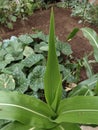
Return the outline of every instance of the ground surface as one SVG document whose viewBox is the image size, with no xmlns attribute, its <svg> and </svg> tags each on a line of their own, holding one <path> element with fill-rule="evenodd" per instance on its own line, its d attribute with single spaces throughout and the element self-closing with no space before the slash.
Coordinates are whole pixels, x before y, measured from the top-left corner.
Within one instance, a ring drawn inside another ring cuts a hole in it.
<svg viewBox="0 0 98 130">
<path fill-rule="evenodd" d="M 98 130 L 98 127 L 94 128 L 87 126 L 82 126 L 82 128 L 81 126 L 82 130 Z"/>
<path fill-rule="evenodd" d="M 45 33 L 48 34 L 49 30 L 49 23 L 50 13 L 50 9 L 48 10 L 43 10 L 45 11 L 39 10 L 41 11 L 36 11 L 33 15 L 28 18 L 28 20 L 22 21 L 18 20 L 17 23 L 14 24 L 14 29 L 12 30 L 10 30 L 4 27 L 0 27 L 0 37 L 4 39 L 6 38 L 10 38 L 13 35 L 17 36 L 21 34 L 29 33 L 33 33 L 33 30 L 36 29 L 41 30 Z M 79 27 L 79 28 L 87 26 L 91 27 L 98 32 L 98 27 L 93 25 L 87 24 L 89 23 L 83 24 L 78 24 L 79 18 L 76 18 L 70 17 L 71 11 L 68 9 L 62 9 L 54 7 L 55 18 L 56 34 L 59 38 L 60 40 L 65 41 L 68 35 L 75 27 Z M 85 54 L 86 53 L 88 54 L 92 49 L 92 48 L 89 43 L 84 37 L 82 34 L 82 32 L 80 31 L 69 44 L 71 45 L 73 52 L 73 56 L 76 58 L 82 58 Z M 83 128 L 83 130 L 93 130 L 93 129 L 89 128 L 85 127 L 87 128 Z M 98 70 L 94 69 L 95 73 L 97 71 L 98 73 Z M 84 73 L 82 78 L 86 79 L 85 78 Z M 94 129 L 94 130 L 98 130 L 98 128 L 96 129 Z"/>
</svg>

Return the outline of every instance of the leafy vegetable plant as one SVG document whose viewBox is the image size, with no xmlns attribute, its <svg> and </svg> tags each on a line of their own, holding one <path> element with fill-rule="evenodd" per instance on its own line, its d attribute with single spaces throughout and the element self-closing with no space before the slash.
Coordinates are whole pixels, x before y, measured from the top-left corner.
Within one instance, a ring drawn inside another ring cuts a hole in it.
<svg viewBox="0 0 98 130">
<path fill-rule="evenodd" d="M 81 1 L 78 0 L 77 1 L 71 2 L 71 5 L 70 3 L 72 10 L 72 14 L 70 15 L 75 16 L 77 16 L 81 17 L 84 22 L 86 21 L 90 23 L 94 23 L 92 24 L 97 25 L 98 23 L 98 5 L 95 5 L 93 0 L 92 2 L 91 0 L 91 2 L 88 0 L 81 0 L 83 1 L 79 0 Z"/>
<path fill-rule="evenodd" d="M 33 97 L 18 93 L 19 92 L 0 91 L 0 119 L 5 119 L 10 120 L 10 123 L 9 123 L 0 130 L 13 130 L 11 129 L 19 130 L 17 129 L 25 130 L 80 130 L 80 128 L 77 124 L 98 124 L 98 117 L 97 119 L 98 113 L 98 97 L 88 96 L 83 96 L 68 98 L 66 99 L 62 99 L 62 78 L 59 69 L 58 61 L 57 59 L 55 45 L 55 39 L 54 22 L 53 9 L 51 12 L 50 28 L 49 43 L 48 59 L 44 80 L 45 93 L 46 103 L 40 100 Z"/>
<path fill-rule="evenodd" d="M 17 91 L 21 93 L 23 93 L 43 99 L 44 97 L 43 89 L 44 89 L 43 81 L 44 73 L 46 68 L 46 64 L 48 48 L 48 42 L 49 36 L 44 34 L 41 32 L 37 32 L 34 34 L 27 34 L 21 35 L 18 37 L 13 36 L 9 39 L 3 40 L 0 44 L 0 90 L 4 90 Z M 57 39 L 59 38 L 56 38 L 56 53 L 58 57 L 59 61 L 60 72 L 62 73 L 63 84 L 67 83 L 71 83 L 73 82 L 77 83 L 79 81 L 78 79 L 79 75 L 76 73 L 80 71 L 78 66 L 78 62 L 72 62 L 73 60 L 71 56 L 72 52 L 70 45 L 66 42 L 62 42 Z M 68 36 L 67 41 L 72 39 L 72 38 L 75 34 L 77 30 L 78 29 L 75 29 L 75 33 L 70 33 L 72 34 Z M 73 73 L 73 75 L 70 74 Z M 6 83 L 6 88 L 5 86 Z"/>
<path fill-rule="evenodd" d="M 63 0 L 63 2 L 61 2 L 57 3 L 57 6 L 60 7 L 64 8 L 69 7 L 72 9 L 72 14 L 70 15 L 74 16 L 78 16 L 85 22 L 86 21 L 90 23 L 96 24 L 97 26 L 98 22 L 98 5 L 96 5 L 94 4 L 94 0 L 91 1 L 91 2 L 88 0 L 73 0 L 75 1 L 71 0 Z M 80 20 L 79 22 L 81 23 L 83 21 Z"/>
<path fill-rule="evenodd" d="M 23 19 L 27 17 L 28 15 L 32 15 L 35 9 L 42 8 L 40 7 L 44 4 L 43 3 L 41 0 L 37 1 L 29 0 L 14 0 L 14 1 L 12 0 L 8 1 L 10 0 L 3 1 L 5 0 L 0 0 L 0 24 L 4 24 L 3 25 L 8 27 L 9 29 L 13 29 L 13 22 L 16 22 L 17 18 L 23 18 Z"/>
</svg>

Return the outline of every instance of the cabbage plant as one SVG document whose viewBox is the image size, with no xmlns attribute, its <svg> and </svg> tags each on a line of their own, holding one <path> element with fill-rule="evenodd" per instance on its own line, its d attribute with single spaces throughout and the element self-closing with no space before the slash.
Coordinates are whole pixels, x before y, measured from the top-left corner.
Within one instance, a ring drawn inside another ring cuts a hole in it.
<svg viewBox="0 0 98 130">
<path fill-rule="evenodd" d="M 46 98 L 45 102 L 30 96 L 18 93 L 19 92 L 0 91 L 0 119 L 5 119 L 10 121 L 10 123 L 9 123 L 2 128 L 0 129 L 3 130 L 53 130 L 80 130 L 79 124 L 98 124 L 98 97 L 90 96 L 77 96 L 69 98 L 63 99 L 62 98 L 62 77 L 60 73 L 59 68 L 58 60 L 56 55 L 55 42 L 54 18 L 53 9 L 52 9 L 51 13 L 50 24 L 49 45 L 48 57 L 45 75 L 44 78 L 45 100 Z"/>
</svg>

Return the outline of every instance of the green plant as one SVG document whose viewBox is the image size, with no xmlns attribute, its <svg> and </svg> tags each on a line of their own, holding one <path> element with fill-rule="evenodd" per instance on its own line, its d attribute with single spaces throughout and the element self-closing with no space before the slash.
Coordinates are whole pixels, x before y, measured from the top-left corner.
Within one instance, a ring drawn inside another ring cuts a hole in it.
<svg viewBox="0 0 98 130">
<path fill-rule="evenodd" d="M 36 98 L 25 95 L 15 92 L 4 91 L 0 91 L 0 119 L 6 119 L 11 121 L 8 125 L 4 126 L 1 130 L 10 130 L 14 129 L 16 130 L 20 129 L 31 130 L 59 130 L 72 130 L 80 130 L 79 125 L 78 127 L 77 123 L 82 124 L 98 124 L 98 117 L 97 119 L 98 113 L 98 97 L 88 96 L 82 96 L 65 99 L 61 99 L 62 93 L 62 80 L 59 69 L 57 57 L 56 55 L 55 44 L 54 22 L 53 11 L 51 13 L 51 17 L 49 41 L 49 48 L 47 65 L 45 74 L 44 83 L 45 91 L 46 103 Z"/>
<path fill-rule="evenodd" d="M 2 40 L 4 41 L 2 43 L 1 41 L 0 52 L 0 75 L 1 79 L 0 81 L 1 87 L 0 85 L 0 90 L 5 90 L 16 91 L 30 95 L 34 95 L 39 98 L 42 97 L 43 97 L 43 79 L 45 68 L 47 56 L 48 48 L 48 41 L 49 37 L 48 35 L 44 35 L 42 32 L 38 32 L 38 33 L 32 35 L 31 33 L 30 35 L 28 34 L 22 35 L 18 37 L 12 36 L 11 39 Z M 62 43 L 61 41 L 57 40 L 56 41 L 56 52 L 59 59 L 60 69 L 60 70 L 62 74 L 63 82 L 66 81 L 67 83 L 72 82 L 78 82 L 78 77 L 75 77 L 76 74 L 78 69 L 78 63 L 72 63 L 71 60 L 70 56 L 72 53 L 71 47 L 67 44 L 69 43 Z M 74 76 L 70 74 L 74 72 Z M 6 88 L 4 85 L 6 83 L 7 82 Z M 9 79 L 10 83 L 6 81 Z M 10 87 L 12 83 L 13 85 L 14 86 Z M 5 79 L 2 77 L 6 77 Z M 19 48 L 21 49 L 16 49 Z M 67 74 L 67 78 L 66 76 Z"/>
<path fill-rule="evenodd" d="M 98 23 L 98 5 L 93 5 L 95 6 L 92 6 L 89 12 L 90 16 L 90 20 L 89 21 L 94 24 L 97 25 Z"/>
<path fill-rule="evenodd" d="M 62 2 L 57 3 L 57 7 L 62 7 L 63 8 L 70 7 L 72 11 L 71 16 L 76 16 L 81 18 L 82 20 L 79 21 L 79 22 L 83 22 L 82 21 L 83 19 L 84 22 L 87 21 L 90 23 L 94 23 L 97 24 L 97 13 L 98 15 L 97 10 L 97 6 L 93 5 L 93 3 L 91 3 L 87 0 L 73 0 L 75 1 L 71 0 L 65 0 Z"/>
<path fill-rule="evenodd" d="M 88 56 L 85 56 L 83 59 L 82 63 L 85 67 L 87 72 L 88 79 L 79 83 L 76 88 L 73 89 L 69 94 L 69 96 L 73 97 L 71 96 L 82 95 L 93 95 L 91 96 L 97 95 L 97 89 L 98 83 L 97 85 L 98 80 L 98 76 L 97 72 L 95 73 L 94 73 L 92 68 L 92 64 L 96 64 L 98 61 L 98 37 L 96 33 L 93 29 L 85 27 L 86 28 L 81 28 L 82 31 L 85 37 L 88 39 L 94 50 L 93 53 L 90 54 L 94 54 L 94 58 L 96 59 L 92 60 L 88 60 Z"/>
<path fill-rule="evenodd" d="M 91 3 L 87 0 L 83 0 L 85 1 L 82 1 L 78 2 L 80 1 L 75 1 L 70 4 L 70 6 L 72 9 L 72 14 L 70 15 L 74 16 L 78 16 L 81 17 L 84 22 L 86 21 L 90 23 L 92 23 L 96 25 L 98 24 L 98 5 L 94 5 L 93 2 Z"/>
<path fill-rule="evenodd" d="M 17 22 L 15 21 L 19 18 L 25 19 L 28 15 L 32 15 L 35 9 L 36 9 L 40 8 L 43 4 L 42 5 L 41 0 L 35 2 L 31 0 L 9 0 L 11 1 L 7 0 L 5 1 L 1 0 L 0 3 L 0 23 L 4 25 L 5 26 L 6 26 L 11 29 L 13 29 L 13 22 Z"/>
<path fill-rule="evenodd" d="M 65 8 L 68 7 L 74 8 L 74 6 L 76 6 L 78 4 L 79 0 L 73 0 L 75 1 L 71 0 L 62 0 L 62 2 L 57 3 L 57 7 Z"/>
<path fill-rule="evenodd" d="M 72 4 L 71 9 L 72 7 L 72 14 L 70 15 L 74 16 L 78 16 L 80 17 L 85 21 L 89 21 L 90 19 L 90 15 L 89 11 L 90 11 L 92 5 L 87 1 L 89 0 L 83 0 L 85 1 L 80 1 L 79 3 L 79 1 L 75 3 L 77 4 Z"/>
<path fill-rule="evenodd" d="M 0 23 L 3 24 L 7 25 L 10 29 L 11 28 L 13 27 L 11 22 L 15 22 L 16 21 L 16 17 L 12 14 L 12 10 L 11 5 L 12 7 L 11 2 L 7 1 L 9 0 L 5 1 L 1 0 L 0 3 Z"/>
<path fill-rule="evenodd" d="M 43 84 L 43 78 L 46 66 L 47 55 L 48 49 L 48 42 L 49 36 L 44 34 L 41 32 L 37 32 L 34 34 L 28 34 L 22 35 L 18 37 L 13 36 L 9 39 L 3 40 L 0 45 L 0 78 L 1 78 L 0 82 L 1 86 L 0 85 L 0 90 L 4 90 L 17 91 L 21 93 L 24 93 L 29 95 L 34 96 L 38 98 L 44 99 L 44 95 L 43 90 L 44 89 Z M 63 42 L 59 41 L 57 37 L 56 40 L 56 53 L 58 57 L 59 61 L 60 72 L 62 73 L 62 78 L 63 86 L 64 90 L 68 85 L 67 84 L 75 83 L 76 84 L 80 81 L 79 76 L 80 78 L 80 72 L 81 66 L 80 66 L 78 61 L 74 60 L 74 59 L 71 54 L 72 54 L 72 51 L 70 46 L 67 42 L 67 41 L 71 40 L 74 35 L 75 35 L 78 30 L 79 29 L 75 29 L 71 32 L 76 32 L 74 33 L 72 33 L 67 37 L 66 42 Z M 6 84 L 6 87 L 4 87 L 4 84 Z M 6 82 L 8 81 L 9 79 L 9 82 Z M 66 93 L 65 90 L 64 93 Z M 3 78 L 6 77 L 5 79 Z"/>
<path fill-rule="evenodd" d="M 94 56 L 96 61 L 98 62 L 98 37 L 95 31 L 92 29 L 86 27 L 81 29 L 85 37 L 88 39 L 94 50 Z"/>
</svg>

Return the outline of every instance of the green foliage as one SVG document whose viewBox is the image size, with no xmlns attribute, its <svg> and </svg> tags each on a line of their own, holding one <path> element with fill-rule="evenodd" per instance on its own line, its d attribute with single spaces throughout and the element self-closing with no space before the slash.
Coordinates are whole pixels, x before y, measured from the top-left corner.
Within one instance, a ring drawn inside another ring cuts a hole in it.
<svg viewBox="0 0 98 130">
<path fill-rule="evenodd" d="M 0 89 L 3 90 L 3 89 L 14 90 L 15 88 L 15 82 L 12 75 L 5 74 L 1 74 L 0 77 L 0 86 L 2 86 Z"/>
<path fill-rule="evenodd" d="M 76 95 L 76 97 L 65 99 L 61 101 L 58 111 L 58 115 L 59 115 L 57 119 L 56 118 L 56 122 L 60 123 L 63 122 L 79 123 L 88 124 L 97 124 L 98 121 L 97 116 L 98 113 L 96 112 L 98 111 L 97 106 L 98 97 L 86 96 L 82 97 L 84 96 L 80 97 L 82 96 L 78 97 Z"/>
<path fill-rule="evenodd" d="M 54 21 L 53 10 L 51 13 L 50 26 L 49 45 L 48 58 L 46 70 L 44 81 L 45 89 L 45 95 L 47 103 L 54 109 L 55 112 L 58 107 L 58 105 L 60 101 L 62 89 L 62 82 L 58 64 L 57 55 L 56 57 L 55 41 L 55 34 L 54 25 Z"/>
<path fill-rule="evenodd" d="M 73 7 L 80 2 L 78 1 L 80 0 L 73 0 L 75 1 L 71 0 L 62 0 L 62 2 L 57 3 L 57 7 L 65 8 L 69 7 Z"/>
<path fill-rule="evenodd" d="M 11 129 L 20 130 L 24 130 L 22 129 L 27 130 L 30 128 L 30 127 L 26 125 L 21 124 L 17 122 L 12 122 L 14 123 L 10 123 L 6 125 L 6 126 L 1 129 L 4 130 L 13 130 Z"/>
<path fill-rule="evenodd" d="M 0 116 L 0 119 L 4 118 L 5 119 L 12 120 L 14 119 L 23 124 L 28 125 L 32 127 L 33 125 L 38 128 L 40 127 L 41 128 L 51 128 L 51 124 L 53 126 L 55 126 L 55 123 L 52 123 L 49 118 L 49 117 L 54 115 L 54 113 L 48 106 L 48 105 L 43 102 L 42 101 L 35 98 L 29 96 L 23 95 L 13 92 L 12 91 L 13 94 L 10 93 L 12 92 L 4 92 L 2 93 L 2 90 L 0 95 L 3 96 L 2 94 L 3 94 L 7 95 L 2 99 L 6 98 L 5 99 L 5 104 L 1 99 L 0 104 L 1 102 L 0 106 L 2 106 L 2 110 L 1 114 L 5 116 Z M 9 116 L 10 111 L 12 113 L 10 117 Z M 21 119 L 20 116 L 21 114 L 25 116 L 21 116 Z M 7 102 L 9 102 L 9 104 L 7 104 L 6 103 Z M 16 104 L 14 103 L 17 102 Z M 5 106 L 7 105 L 7 107 Z M 8 97 L 10 98 L 7 98 Z M 3 110 L 5 111 L 2 111 Z"/>
<path fill-rule="evenodd" d="M 6 26 L 11 29 L 13 29 L 13 22 L 16 22 L 17 18 L 21 18 L 25 19 L 25 17 L 29 16 L 27 15 L 32 15 L 35 9 L 40 8 L 42 3 L 41 4 L 41 0 L 40 0 L 36 2 L 35 2 L 32 0 L 9 0 L 3 1 L 5 0 L 0 0 L 0 23 Z"/>
<path fill-rule="evenodd" d="M 76 35 L 79 30 L 79 28 L 74 28 L 73 30 L 68 36 L 66 40 L 69 41 Z"/>
<path fill-rule="evenodd" d="M 63 0 L 63 2 L 61 2 L 57 3 L 57 7 L 60 7 L 65 8 L 70 7 L 72 11 L 71 16 L 76 16 L 81 18 L 81 20 L 79 21 L 81 24 L 82 20 L 83 22 L 88 21 L 86 22 L 92 23 L 96 25 L 98 24 L 98 5 L 92 4 L 95 2 L 93 1 L 90 2 L 89 0 Z"/>
<path fill-rule="evenodd" d="M 87 79 L 81 82 L 77 85 L 78 86 L 74 88 L 68 95 L 70 97 L 81 95 L 86 95 L 84 96 L 88 95 L 92 96 L 96 95 L 96 92 L 93 91 L 95 88 L 98 81 L 98 74 L 94 74 L 94 75 Z"/>
<path fill-rule="evenodd" d="M 81 29 L 83 33 L 84 36 L 88 39 L 94 50 L 93 54 L 94 52 L 95 61 L 93 62 L 87 59 L 89 58 L 86 56 L 84 57 L 82 62 L 86 69 L 87 74 L 88 78 L 87 80 L 83 81 L 77 85 L 77 87 L 72 90 L 69 94 L 69 96 L 73 97 L 71 96 L 82 95 L 89 95 L 94 96 L 92 95 L 97 95 L 97 90 L 98 84 L 97 86 L 98 82 L 97 84 L 98 80 L 98 74 L 94 74 L 92 68 L 92 62 L 93 64 L 97 62 L 98 62 L 98 38 L 97 34 L 93 29 L 85 27 L 86 28 L 83 28 Z"/>
<path fill-rule="evenodd" d="M 38 33 L 27 35 L 29 34 L 21 35 L 18 37 L 13 36 L 9 39 L 3 40 L 0 47 L 0 90 L 5 90 L 18 91 L 25 94 L 32 95 L 38 98 L 40 98 L 44 97 L 43 91 L 44 87 L 43 82 L 44 73 L 46 68 L 47 53 L 49 48 L 48 46 L 48 42 L 49 36 L 42 33 L 43 32 L 38 32 Z M 75 73 L 75 69 L 78 66 L 72 67 L 73 66 L 67 67 L 66 61 L 68 60 L 70 62 L 67 64 L 72 64 L 70 59 L 69 58 L 72 53 L 72 51 L 70 45 L 67 43 L 63 43 L 56 38 L 56 52 L 58 56 L 59 60 L 61 74 L 62 72 L 63 81 L 69 82 L 69 78 L 71 82 L 76 82 L 76 79 L 72 78 L 70 78 L 71 76 L 70 74 L 65 80 L 65 66 L 67 71 L 71 73 L 74 71 Z M 66 56 L 66 60 L 65 61 L 64 56 Z M 68 67 L 68 71 L 67 69 Z"/>
<path fill-rule="evenodd" d="M 70 6 L 72 9 L 72 14 L 70 15 L 74 16 L 78 16 L 81 17 L 84 22 L 87 21 L 87 22 L 92 23 L 97 25 L 98 23 L 98 5 L 94 5 L 93 2 L 91 3 L 87 0 L 82 1 L 78 2 L 80 1 L 78 0 L 77 1 L 71 2 Z"/>
<path fill-rule="evenodd" d="M 78 124 L 98 124 L 98 117 L 97 119 L 98 113 L 98 97 L 90 96 L 77 96 L 65 99 L 62 99 L 61 96 L 62 92 L 61 77 L 59 69 L 59 64 L 57 59 L 55 45 L 56 41 L 55 39 L 54 22 L 53 9 L 51 12 L 50 29 L 49 42 L 49 46 L 48 57 L 44 80 L 45 94 L 46 102 L 44 102 L 40 100 L 33 97 L 16 92 L 4 91 L 0 91 L 0 119 L 6 119 L 12 121 L 0 129 L 3 130 L 10 130 L 14 129 L 16 130 L 20 129 L 31 130 L 66 130 L 81 130 Z M 38 69 L 39 71 L 39 68 L 35 69 L 37 70 Z"/>
<path fill-rule="evenodd" d="M 97 25 L 98 23 L 98 5 L 93 5 L 95 6 L 92 6 L 89 12 L 90 16 L 90 20 L 89 21 L 94 24 Z"/>
<path fill-rule="evenodd" d="M 88 39 L 90 43 L 93 47 L 94 51 L 94 56 L 97 62 L 98 62 L 98 37 L 95 31 L 92 29 L 85 27 L 87 28 L 83 28 L 81 29 L 85 37 L 88 38 Z"/>
<path fill-rule="evenodd" d="M 93 76 L 92 66 L 89 64 L 89 61 L 87 56 L 86 55 L 83 59 L 83 65 L 85 66 L 86 70 L 87 77 L 89 78 Z"/>
<path fill-rule="evenodd" d="M 30 82 L 30 88 L 34 91 L 36 92 L 40 89 L 44 89 L 43 79 L 44 77 L 45 70 L 45 66 L 38 66 L 34 68 L 32 72 L 30 72 L 29 76 L 28 74 L 28 79 Z"/>
</svg>

